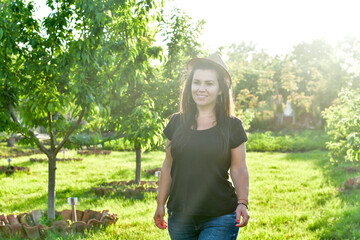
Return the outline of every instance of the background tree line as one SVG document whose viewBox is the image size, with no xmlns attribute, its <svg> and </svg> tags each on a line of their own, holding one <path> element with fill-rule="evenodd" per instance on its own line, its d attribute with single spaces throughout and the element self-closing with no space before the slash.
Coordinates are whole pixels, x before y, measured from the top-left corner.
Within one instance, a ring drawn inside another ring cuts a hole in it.
<svg viewBox="0 0 360 240">
<path fill-rule="evenodd" d="M 237 109 L 252 109 L 255 115 L 251 130 L 278 130 L 284 128 L 284 124 L 280 124 L 286 103 L 289 100 L 294 111 L 295 124 L 291 127 L 296 129 L 313 128 L 323 128 L 325 123 L 320 113 L 331 105 L 343 88 L 358 89 L 360 84 L 359 71 L 359 57 L 355 54 L 360 48 L 360 43 L 359 39 L 348 37 L 336 47 L 331 46 L 323 40 L 315 40 L 309 43 L 304 42 L 294 46 L 292 52 L 282 56 L 271 56 L 264 51 L 249 43 L 234 44 L 223 49 L 229 58 L 227 62 L 230 67 L 234 81 L 233 93 Z"/>
</svg>

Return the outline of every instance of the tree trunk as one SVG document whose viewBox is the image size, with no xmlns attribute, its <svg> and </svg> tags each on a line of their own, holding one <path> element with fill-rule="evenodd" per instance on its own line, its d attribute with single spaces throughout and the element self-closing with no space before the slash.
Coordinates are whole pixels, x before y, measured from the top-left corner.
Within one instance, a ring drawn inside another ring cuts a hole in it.
<svg viewBox="0 0 360 240">
<path fill-rule="evenodd" d="M 48 158 L 48 204 L 48 220 L 53 219 L 54 221 L 55 217 L 55 195 L 56 197 L 55 188 L 55 181 L 56 161 L 56 155 L 53 153 L 50 154 Z"/>
<path fill-rule="evenodd" d="M 9 147 L 13 147 L 15 144 L 15 140 L 16 140 L 14 136 L 12 136 L 8 138 L 7 142 L 7 146 Z"/>
<path fill-rule="evenodd" d="M 136 153 L 136 171 L 135 184 L 139 184 L 140 183 L 141 175 L 141 144 L 137 144 L 135 147 Z"/>
</svg>

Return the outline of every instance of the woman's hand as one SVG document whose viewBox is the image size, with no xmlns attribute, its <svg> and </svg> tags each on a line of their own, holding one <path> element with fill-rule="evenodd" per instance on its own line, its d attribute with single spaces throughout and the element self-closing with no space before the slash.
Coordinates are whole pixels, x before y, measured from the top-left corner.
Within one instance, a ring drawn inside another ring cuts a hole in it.
<svg viewBox="0 0 360 240">
<path fill-rule="evenodd" d="M 236 214 L 237 224 L 234 226 L 239 227 L 243 227 L 247 225 L 250 217 L 247 208 L 242 204 L 237 205 Z M 241 218 L 242 216 L 242 220 L 240 223 Z"/>
<path fill-rule="evenodd" d="M 167 223 L 164 219 L 165 213 L 165 206 L 162 206 L 158 205 L 155 213 L 154 218 L 155 225 L 159 228 L 163 230 L 167 228 Z"/>
</svg>

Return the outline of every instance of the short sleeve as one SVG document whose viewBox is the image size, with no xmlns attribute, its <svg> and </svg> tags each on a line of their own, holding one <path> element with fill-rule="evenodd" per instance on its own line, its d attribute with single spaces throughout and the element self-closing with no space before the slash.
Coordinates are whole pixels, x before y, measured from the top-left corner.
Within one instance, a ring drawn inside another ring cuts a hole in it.
<svg viewBox="0 0 360 240">
<path fill-rule="evenodd" d="M 239 118 L 234 117 L 230 119 L 230 146 L 231 148 L 235 148 L 237 147 L 248 140 L 247 134 L 246 133 L 243 127 L 242 122 Z"/>
<path fill-rule="evenodd" d="M 173 114 L 170 119 L 168 123 L 164 129 L 163 132 L 167 139 L 172 140 L 174 133 L 176 129 L 179 125 L 180 118 L 180 114 Z"/>
</svg>

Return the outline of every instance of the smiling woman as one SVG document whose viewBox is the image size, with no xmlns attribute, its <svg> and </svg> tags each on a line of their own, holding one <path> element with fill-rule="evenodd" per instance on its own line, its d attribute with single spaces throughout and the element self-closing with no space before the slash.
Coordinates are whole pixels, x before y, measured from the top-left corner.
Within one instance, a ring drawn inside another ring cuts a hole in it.
<svg viewBox="0 0 360 240">
<path fill-rule="evenodd" d="M 240 227 L 246 226 L 249 219 L 249 214 L 247 210 L 249 187 L 249 176 L 246 161 L 245 143 L 247 139 L 241 120 L 231 115 L 230 99 L 231 79 L 226 66 L 218 54 L 214 54 L 206 58 L 198 58 L 190 60 L 188 64 L 189 77 L 185 83 L 181 100 L 181 112 L 173 115 L 164 130 L 167 139 L 166 156 L 162 167 L 157 201 L 158 205 L 154 217 L 155 225 L 161 229 L 167 229 L 167 224 L 164 219 L 165 213 L 165 203 L 168 211 L 169 232 L 171 239 L 236 239 Z M 229 180 L 229 169 L 233 184 Z"/>
</svg>

